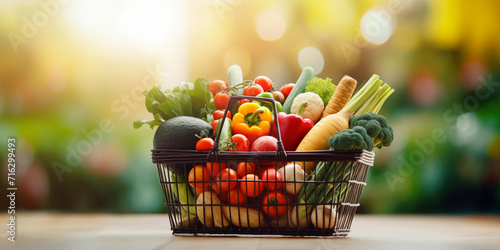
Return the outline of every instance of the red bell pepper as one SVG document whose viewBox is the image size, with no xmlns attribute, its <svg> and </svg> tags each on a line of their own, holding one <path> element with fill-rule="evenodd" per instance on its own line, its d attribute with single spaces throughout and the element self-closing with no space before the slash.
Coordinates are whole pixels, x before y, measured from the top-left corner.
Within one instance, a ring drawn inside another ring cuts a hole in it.
<svg viewBox="0 0 500 250">
<path fill-rule="evenodd" d="M 307 118 L 300 117 L 301 112 L 297 112 L 299 115 L 293 114 L 288 114 L 284 112 L 278 113 L 278 118 L 281 136 L 282 141 L 285 151 L 294 151 L 298 146 L 307 133 L 311 130 L 314 125 L 313 121 Z M 271 135 L 277 138 L 277 133 L 276 128 L 273 123 L 271 127 Z"/>
</svg>

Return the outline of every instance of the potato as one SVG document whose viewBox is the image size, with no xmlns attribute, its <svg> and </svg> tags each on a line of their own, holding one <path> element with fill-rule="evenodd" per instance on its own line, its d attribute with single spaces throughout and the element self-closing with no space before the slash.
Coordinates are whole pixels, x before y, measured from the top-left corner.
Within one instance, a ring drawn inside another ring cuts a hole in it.
<svg viewBox="0 0 500 250">
<path fill-rule="evenodd" d="M 197 204 L 197 215 L 200 220 L 205 226 L 209 228 L 218 227 L 226 227 L 230 225 L 229 221 L 225 218 L 222 214 L 221 206 L 214 206 L 221 204 L 220 200 L 214 192 L 210 191 L 205 191 L 198 196 L 196 204 Z"/>
<path fill-rule="evenodd" d="M 242 207 L 228 206 L 223 207 L 224 216 L 229 220 L 231 220 L 232 224 L 239 227 L 250 228 L 254 228 L 261 227 L 266 225 L 264 214 L 261 210 L 260 214 L 259 211 L 255 209 L 251 208 Z"/>
</svg>

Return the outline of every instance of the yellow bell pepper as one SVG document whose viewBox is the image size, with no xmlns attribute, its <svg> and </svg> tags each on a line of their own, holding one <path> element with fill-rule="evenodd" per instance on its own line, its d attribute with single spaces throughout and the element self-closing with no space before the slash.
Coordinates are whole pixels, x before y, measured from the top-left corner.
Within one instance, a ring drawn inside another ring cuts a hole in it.
<svg viewBox="0 0 500 250">
<path fill-rule="evenodd" d="M 259 137 L 269 134 L 272 121 L 273 120 L 271 111 L 267 108 L 260 105 L 256 103 L 245 103 L 238 108 L 238 113 L 233 116 L 232 125 L 233 134 L 242 134 L 246 136 L 251 144 Z"/>
</svg>

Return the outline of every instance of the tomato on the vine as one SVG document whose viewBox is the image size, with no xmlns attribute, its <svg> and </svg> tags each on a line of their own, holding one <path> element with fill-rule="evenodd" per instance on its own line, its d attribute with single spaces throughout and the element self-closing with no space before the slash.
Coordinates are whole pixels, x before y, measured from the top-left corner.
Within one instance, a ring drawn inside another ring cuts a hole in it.
<svg viewBox="0 0 500 250">
<path fill-rule="evenodd" d="M 249 86 L 245 88 L 244 87 L 243 93 L 244 95 L 249 96 L 256 96 L 264 92 L 264 89 L 259 85 L 257 84 L 253 84 Z"/>
<path fill-rule="evenodd" d="M 214 104 L 215 108 L 220 109 L 225 109 L 227 104 L 229 100 L 230 95 L 226 92 L 219 92 L 221 93 L 217 93 L 214 98 Z"/>
<path fill-rule="evenodd" d="M 244 152 L 249 151 L 250 147 L 250 145 L 249 141 L 247 137 L 241 134 L 236 134 L 232 136 L 231 141 L 233 143 L 235 151 L 242 151 Z M 231 151 L 233 151 L 232 149 Z"/>
<path fill-rule="evenodd" d="M 212 149 L 214 142 L 215 141 L 211 138 L 207 137 L 199 140 L 196 144 L 195 149 L 199 151 L 209 151 Z"/>
<path fill-rule="evenodd" d="M 265 76 L 259 76 L 254 79 L 254 83 L 259 85 L 263 88 L 264 92 L 266 92 L 270 91 L 273 87 L 273 83 L 270 78 L 269 78 Z"/>
<path fill-rule="evenodd" d="M 209 85 L 209 90 L 213 95 L 214 96 L 219 92 L 223 90 L 228 87 L 228 84 L 225 82 L 221 80 L 212 80 Z"/>
<path fill-rule="evenodd" d="M 286 99 L 290 93 L 295 85 L 294 83 L 290 83 L 285 85 L 280 89 L 280 91 L 285 97 Z"/>
<path fill-rule="evenodd" d="M 262 200 L 262 205 L 264 213 L 271 217 L 279 217 L 285 214 L 287 210 L 286 201 L 286 197 L 282 193 L 275 191 L 271 191 L 265 195 L 263 201 Z"/>
<path fill-rule="evenodd" d="M 221 109 L 222 110 L 216 110 L 212 112 L 212 114 L 214 118 L 214 120 L 218 120 L 222 118 L 224 114 L 225 111 Z M 228 110 L 226 117 L 231 119 L 232 117 L 231 112 Z"/>
</svg>

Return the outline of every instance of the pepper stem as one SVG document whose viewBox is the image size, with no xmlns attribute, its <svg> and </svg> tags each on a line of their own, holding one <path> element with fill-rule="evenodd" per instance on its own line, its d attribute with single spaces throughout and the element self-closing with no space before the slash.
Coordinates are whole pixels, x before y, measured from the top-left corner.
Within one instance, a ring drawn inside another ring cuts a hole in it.
<svg viewBox="0 0 500 250">
<path fill-rule="evenodd" d="M 306 102 L 302 102 L 304 103 L 301 103 L 297 111 L 296 115 L 301 116 L 302 118 L 303 111 L 308 105 L 308 103 Z"/>
<path fill-rule="evenodd" d="M 262 114 L 265 110 L 261 107 L 254 111 L 251 116 L 250 116 L 245 119 L 247 124 L 252 126 L 253 125 L 258 125 L 260 123 L 260 119 L 259 114 Z"/>
</svg>

